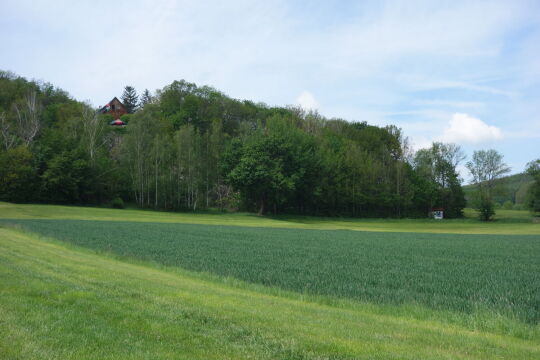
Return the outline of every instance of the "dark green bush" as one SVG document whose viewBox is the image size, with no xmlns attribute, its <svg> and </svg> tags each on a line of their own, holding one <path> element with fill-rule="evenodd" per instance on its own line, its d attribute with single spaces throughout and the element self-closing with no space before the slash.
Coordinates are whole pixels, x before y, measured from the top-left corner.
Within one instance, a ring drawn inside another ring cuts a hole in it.
<svg viewBox="0 0 540 360">
<path fill-rule="evenodd" d="M 113 208 L 122 209 L 125 207 L 124 202 L 120 197 L 117 197 L 112 200 L 111 205 Z"/>
<path fill-rule="evenodd" d="M 485 221 L 490 221 L 495 214 L 495 209 L 493 201 L 485 197 L 482 197 L 479 201 L 477 209 L 478 213 L 479 211 L 479 216 L 480 220 Z"/>
</svg>

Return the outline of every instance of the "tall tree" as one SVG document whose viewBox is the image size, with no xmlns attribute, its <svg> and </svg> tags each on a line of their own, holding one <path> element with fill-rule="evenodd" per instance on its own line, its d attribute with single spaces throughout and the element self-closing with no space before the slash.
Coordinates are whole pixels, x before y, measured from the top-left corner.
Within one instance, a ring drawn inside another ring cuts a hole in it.
<svg viewBox="0 0 540 360">
<path fill-rule="evenodd" d="M 102 138 L 102 135 L 105 129 L 105 123 L 99 118 L 97 113 L 93 110 L 89 104 L 84 104 L 82 112 L 82 118 L 83 132 L 84 136 L 82 139 L 87 152 L 91 163 L 94 164 L 98 150 L 102 146 L 104 142 Z"/>
<path fill-rule="evenodd" d="M 19 146 L 0 153 L 0 200 L 22 202 L 35 200 L 35 195 L 38 182 L 37 170 L 34 164 L 33 155 L 27 147 Z"/>
<path fill-rule="evenodd" d="M 42 105 L 38 100 L 36 91 L 29 92 L 21 103 L 15 103 L 14 106 L 17 122 L 16 130 L 19 137 L 22 141 L 24 145 L 28 146 L 34 139 L 40 130 L 41 128 L 41 121 Z"/>
<path fill-rule="evenodd" d="M 145 89 L 140 99 L 140 107 L 143 108 L 147 105 L 147 104 L 152 103 L 152 96 L 149 90 L 147 89 Z"/>
<path fill-rule="evenodd" d="M 503 155 L 492 149 L 493 150 L 485 150 L 475 151 L 471 160 L 466 165 L 472 176 L 472 181 L 477 187 L 477 192 L 475 202 L 475 206 L 479 213 L 480 219 L 486 221 L 490 220 L 495 213 L 493 199 L 496 188 L 496 180 L 500 178 L 511 171 L 507 164 L 503 162 Z"/>
<path fill-rule="evenodd" d="M 430 180 L 421 190 L 429 200 L 429 212 L 435 207 L 440 207 L 444 208 L 446 217 L 460 217 L 465 206 L 465 199 L 461 184 L 456 168 L 460 162 L 464 160 L 464 156 L 460 147 L 454 144 L 447 144 L 438 142 L 434 142 L 429 149 L 422 149 L 417 152 L 414 161 L 414 165 L 417 172 L 425 178 Z"/>
<path fill-rule="evenodd" d="M 533 177 L 533 184 L 529 187 L 527 195 L 527 203 L 526 201 L 527 206 L 532 212 L 536 213 L 540 213 L 540 159 L 535 160 L 529 163 L 527 169 L 527 173 Z"/>
<path fill-rule="evenodd" d="M 17 141 L 17 138 L 12 129 L 13 127 L 7 118 L 6 113 L 2 111 L 0 114 L 0 134 L 2 143 L 2 147 L 6 150 L 8 150 L 15 146 Z"/>
<path fill-rule="evenodd" d="M 137 108 L 138 104 L 138 96 L 135 89 L 131 86 L 126 86 L 122 95 L 122 101 L 128 112 L 130 114 L 134 113 Z"/>
</svg>

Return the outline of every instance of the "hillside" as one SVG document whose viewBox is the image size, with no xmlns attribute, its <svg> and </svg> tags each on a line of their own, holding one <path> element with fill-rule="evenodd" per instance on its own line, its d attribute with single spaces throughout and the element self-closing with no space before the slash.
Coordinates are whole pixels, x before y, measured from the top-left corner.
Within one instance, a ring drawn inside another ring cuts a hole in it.
<svg viewBox="0 0 540 360">
<path fill-rule="evenodd" d="M 114 104 L 97 109 L 69 97 L 66 92 L 50 84 L 30 81 L 11 73 L 0 71 L 0 116 L 2 132 L 0 152 L 0 200 L 17 202 L 108 205 L 123 207 L 125 203 L 142 208 L 179 211 L 219 210 L 256 212 L 260 214 L 289 214 L 358 217 L 426 217 L 434 207 L 444 207 L 446 218 L 461 217 L 465 201 L 452 158 L 457 148 L 441 144 L 420 153 L 415 161 L 410 161 L 406 135 L 396 126 L 379 127 L 363 122 L 329 118 L 294 107 L 276 107 L 247 100 L 234 99 L 209 86 L 198 86 L 185 80 L 175 81 L 145 97 L 145 101 L 124 108 L 131 111 L 116 122 Z"/>
<path fill-rule="evenodd" d="M 523 207 L 529 186 L 533 183 L 533 179 L 530 175 L 523 173 L 503 177 L 500 179 L 496 180 L 497 186 L 497 192 L 494 199 L 500 206 L 509 201 L 518 209 L 522 209 Z M 467 201 L 470 207 L 472 194 L 476 191 L 476 185 L 472 184 L 463 186 L 463 187 Z"/>
</svg>

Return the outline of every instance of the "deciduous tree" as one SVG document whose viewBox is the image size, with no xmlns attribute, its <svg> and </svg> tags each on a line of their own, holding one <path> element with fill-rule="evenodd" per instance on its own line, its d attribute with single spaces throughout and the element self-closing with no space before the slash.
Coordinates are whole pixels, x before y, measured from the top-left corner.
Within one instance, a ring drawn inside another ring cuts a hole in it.
<svg viewBox="0 0 540 360">
<path fill-rule="evenodd" d="M 494 208 L 493 197 L 496 185 L 496 180 L 500 178 L 511 171 L 507 164 L 503 162 L 503 156 L 495 150 L 481 150 L 474 152 L 471 160 L 466 165 L 473 179 L 472 181 L 477 187 L 477 192 L 475 202 L 475 207 L 479 212 L 481 220 L 489 221 L 495 213 Z"/>
<path fill-rule="evenodd" d="M 527 173 L 533 177 L 533 184 L 529 188 L 527 194 L 527 198 L 526 202 L 527 206 L 532 212 L 536 213 L 540 213 L 540 158 L 527 164 Z"/>
</svg>

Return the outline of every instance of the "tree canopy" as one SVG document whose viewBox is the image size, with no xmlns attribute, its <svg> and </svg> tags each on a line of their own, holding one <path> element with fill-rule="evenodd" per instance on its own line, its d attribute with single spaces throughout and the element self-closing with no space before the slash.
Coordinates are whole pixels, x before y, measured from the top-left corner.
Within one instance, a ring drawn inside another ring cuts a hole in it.
<svg viewBox="0 0 540 360">
<path fill-rule="evenodd" d="M 483 150 L 475 151 L 471 160 L 466 165 L 470 172 L 473 179 L 473 183 L 477 185 L 477 195 L 475 201 L 475 206 L 479 212 L 481 219 L 486 221 L 491 219 L 495 213 L 493 197 L 496 191 L 497 180 L 511 171 L 507 164 L 503 162 L 503 156 L 495 150 L 491 150 Z"/>
<path fill-rule="evenodd" d="M 138 100 L 138 96 L 134 87 L 130 86 L 125 86 L 122 96 L 122 101 L 127 110 L 128 114 L 130 114 L 134 113 L 137 108 L 139 104 Z"/>
<path fill-rule="evenodd" d="M 182 80 L 173 82 L 152 94 L 145 90 L 138 109 L 136 90 L 128 85 L 122 98 L 131 114 L 126 128 L 109 127 L 110 116 L 97 113 L 90 105 L 76 101 L 59 89 L 2 72 L 0 76 L 0 113 L 1 147 L 0 196 L 1 200 L 63 203 L 106 204 L 116 198 L 142 207 L 172 210 L 194 210 L 214 208 L 234 210 L 238 209 L 263 213 L 286 213 L 339 216 L 404 217 L 427 216 L 434 207 L 444 207 L 448 217 L 460 217 L 465 203 L 456 167 L 463 155 L 456 145 L 437 143 L 414 154 L 401 130 L 394 126 L 380 127 L 363 122 L 351 122 L 340 119 L 328 119 L 315 112 L 309 112 L 293 107 L 273 107 L 245 100 L 234 99 L 211 87 L 199 86 Z"/>
</svg>

